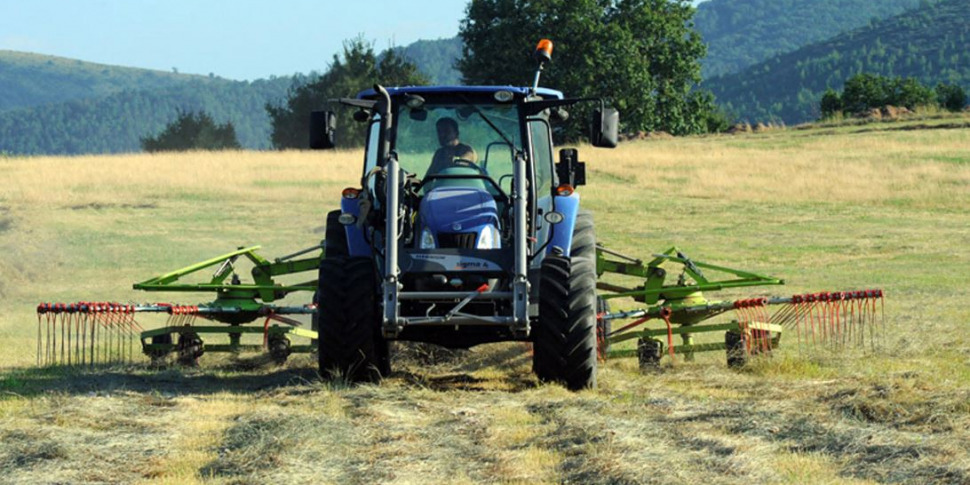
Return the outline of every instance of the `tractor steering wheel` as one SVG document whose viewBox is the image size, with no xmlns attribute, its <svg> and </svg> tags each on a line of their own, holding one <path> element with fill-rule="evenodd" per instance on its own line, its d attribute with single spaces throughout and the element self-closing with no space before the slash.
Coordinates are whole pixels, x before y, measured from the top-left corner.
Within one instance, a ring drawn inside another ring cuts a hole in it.
<svg viewBox="0 0 970 485">
<path fill-rule="evenodd" d="M 469 168 L 477 170 L 481 175 L 488 175 L 486 171 L 481 167 L 474 162 L 468 159 L 460 158 L 455 158 L 453 161 L 453 166 L 458 167 Z"/>
</svg>

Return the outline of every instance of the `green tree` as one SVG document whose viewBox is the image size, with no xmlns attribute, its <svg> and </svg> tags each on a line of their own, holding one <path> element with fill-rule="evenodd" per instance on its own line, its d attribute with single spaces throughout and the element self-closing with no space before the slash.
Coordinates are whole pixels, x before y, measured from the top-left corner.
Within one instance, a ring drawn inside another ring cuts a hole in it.
<svg viewBox="0 0 970 485">
<path fill-rule="evenodd" d="M 949 111 L 956 112 L 963 110 L 967 104 L 968 100 L 967 94 L 961 86 L 942 83 L 939 83 L 935 89 L 939 105 Z"/>
<path fill-rule="evenodd" d="M 914 78 L 897 78 L 891 81 L 894 88 L 892 97 L 889 104 L 896 106 L 904 106 L 910 109 L 922 106 L 936 105 L 937 96 L 932 88 L 924 85 Z"/>
<path fill-rule="evenodd" d="M 188 112 L 179 110 L 177 119 L 166 126 L 164 130 L 155 137 L 146 137 L 141 139 L 141 147 L 148 152 L 201 150 L 214 150 L 237 149 L 241 148 L 232 123 L 216 124 L 206 112 Z"/>
<path fill-rule="evenodd" d="M 714 96 L 709 91 L 693 91 L 689 97 L 688 105 L 690 112 L 700 114 L 694 119 L 699 123 L 698 130 L 710 133 L 718 133 L 725 132 L 731 128 L 733 116 L 731 116 L 727 110 L 717 105 L 714 100 Z"/>
<path fill-rule="evenodd" d="M 846 81 L 842 97 L 842 103 L 844 110 L 848 113 L 863 113 L 873 108 L 880 108 L 889 104 L 892 97 L 891 88 L 885 77 L 867 73 L 863 73 L 851 77 Z"/>
<path fill-rule="evenodd" d="M 830 88 L 822 96 L 820 104 L 820 109 L 822 118 L 829 117 L 843 110 L 843 105 L 841 96 L 837 92 Z"/>
<path fill-rule="evenodd" d="M 295 148 L 308 148 L 308 134 L 310 113 L 315 110 L 327 109 L 330 99 L 353 96 L 358 92 L 379 83 L 389 86 L 418 85 L 427 84 L 427 79 L 417 70 L 416 66 L 392 49 L 385 51 L 379 60 L 371 44 L 359 37 L 344 42 L 342 56 L 335 55 L 327 72 L 321 76 L 304 84 L 293 85 L 284 105 L 265 105 L 272 124 L 271 142 L 276 149 Z M 364 126 L 353 121 L 351 109 L 336 109 L 338 117 L 338 128 L 337 145 L 343 147 L 353 147 L 362 145 L 364 141 Z"/>
<path fill-rule="evenodd" d="M 867 73 L 861 73 L 846 80 L 844 92 L 841 98 L 843 107 L 846 112 L 854 114 L 863 113 L 874 108 L 881 108 L 885 106 L 904 106 L 910 109 L 937 104 L 938 92 L 929 87 L 924 85 L 914 78 L 890 77 Z"/>
<path fill-rule="evenodd" d="M 694 10 L 687 0 L 471 0 L 460 26 L 459 35 L 464 42 L 463 53 L 457 64 L 466 84 L 522 84 L 530 80 L 536 64 L 530 55 L 540 37 L 550 38 L 556 43 L 552 66 L 545 71 L 542 84 L 560 89 L 572 97 L 608 97 L 619 110 L 624 130 L 662 130 L 677 134 L 704 132 L 708 115 L 691 109 L 706 103 L 691 102 L 692 87 L 700 80 L 699 59 L 704 56 L 706 49 L 699 36 L 692 28 L 691 20 Z M 574 122 L 565 131 L 566 137 L 574 139 L 584 131 L 585 115 L 571 117 Z"/>
</svg>

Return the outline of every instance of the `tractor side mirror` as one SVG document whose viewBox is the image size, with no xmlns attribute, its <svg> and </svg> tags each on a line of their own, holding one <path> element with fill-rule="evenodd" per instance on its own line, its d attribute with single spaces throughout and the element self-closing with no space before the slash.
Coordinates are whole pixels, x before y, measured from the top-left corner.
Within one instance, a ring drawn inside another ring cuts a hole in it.
<svg viewBox="0 0 970 485">
<path fill-rule="evenodd" d="M 593 113 L 591 135 L 591 144 L 596 147 L 609 148 L 614 148 L 618 145 L 619 115 L 618 110 L 611 108 L 596 109 Z"/>
<path fill-rule="evenodd" d="M 576 187 L 586 184 L 586 163 L 578 161 L 578 150 L 574 149 L 561 149 L 559 153 L 560 159 L 556 166 L 556 170 L 559 180 L 559 184 L 567 184 Z"/>
<path fill-rule="evenodd" d="M 332 149 L 336 147 L 335 140 L 336 114 L 331 111 L 312 111 L 310 117 L 309 140 L 309 145 L 311 149 Z"/>
</svg>

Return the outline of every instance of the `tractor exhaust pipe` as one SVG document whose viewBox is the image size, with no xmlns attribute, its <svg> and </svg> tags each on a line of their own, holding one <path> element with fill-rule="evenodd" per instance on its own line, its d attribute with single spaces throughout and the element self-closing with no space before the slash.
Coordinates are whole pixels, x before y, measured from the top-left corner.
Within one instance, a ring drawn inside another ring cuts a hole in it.
<svg viewBox="0 0 970 485">
<path fill-rule="evenodd" d="M 394 336 L 400 331 L 399 318 L 399 295 L 400 288 L 398 280 L 399 271 L 398 254 L 398 218 L 400 169 L 396 155 L 392 152 L 390 144 L 392 121 L 391 99 L 386 89 L 379 85 L 375 85 L 374 89 L 380 96 L 376 107 L 381 116 L 382 143 L 378 155 L 380 160 L 384 160 L 383 166 L 385 174 L 385 242 L 384 246 L 385 260 L 382 288 L 383 315 L 382 324 L 384 335 L 388 337 Z"/>
</svg>

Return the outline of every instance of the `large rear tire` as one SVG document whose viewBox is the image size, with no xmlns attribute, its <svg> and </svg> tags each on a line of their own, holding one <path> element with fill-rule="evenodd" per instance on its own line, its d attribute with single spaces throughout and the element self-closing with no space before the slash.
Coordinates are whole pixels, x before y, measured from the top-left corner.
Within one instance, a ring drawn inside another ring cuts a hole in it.
<svg viewBox="0 0 970 485">
<path fill-rule="evenodd" d="M 347 257 L 349 254 L 349 248 L 345 226 L 338 221 L 341 214 L 340 209 L 328 212 L 325 229 L 325 253 L 326 257 Z"/>
<path fill-rule="evenodd" d="M 325 258 L 334 258 L 338 257 L 345 258 L 349 256 L 349 252 L 345 227 L 339 222 L 340 210 L 334 210 L 327 214 L 325 230 Z M 311 316 L 311 330 L 319 332 L 318 312 Z M 319 289 L 313 294 L 313 303 L 319 307 Z M 318 341 L 314 338 L 311 342 L 311 346 L 318 346 Z"/>
<path fill-rule="evenodd" d="M 368 258 L 329 257 L 321 262 L 318 295 L 319 306 L 318 311 L 319 339 L 318 344 L 319 364 L 321 376 L 334 378 L 345 377 L 349 382 L 376 381 L 390 372 L 388 344 L 381 335 L 377 309 L 376 275 L 373 261 Z"/>
<path fill-rule="evenodd" d="M 586 212 L 580 212 L 577 217 L 570 257 L 548 255 L 544 260 L 540 272 L 539 318 L 533 334 L 534 342 L 533 369 L 540 380 L 560 383 L 570 390 L 578 390 L 596 387 L 597 358 L 595 274 L 595 238 L 592 216 Z"/>
</svg>

